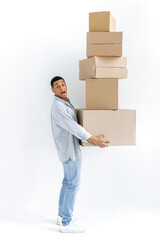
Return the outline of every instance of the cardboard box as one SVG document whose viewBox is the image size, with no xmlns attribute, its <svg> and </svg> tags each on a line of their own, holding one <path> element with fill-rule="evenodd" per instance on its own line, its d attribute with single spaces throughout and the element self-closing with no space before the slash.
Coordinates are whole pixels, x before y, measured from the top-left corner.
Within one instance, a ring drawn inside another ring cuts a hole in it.
<svg viewBox="0 0 160 240">
<path fill-rule="evenodd" d="M 87 43 L 88 44 L 107 44 L 109 43 L 122 44 L 123 32 L 87 32 L 87 37 L 86 35 Z"/>
<path fill-rule="evenodd" d="M 115 32 L 116 30 L 116 21 L 111 12 L 107 11 L 103 12 L 95 12 L 89 13 L 89 32 Z"/>
<path fill-rule="evenodd" d="M 110 79 L 106 78 L 108 79 L 86 79 L 85 83 L 86 85 L 86 109 L 102 109 L 100 110 L 109 109 L 118 109 L 118 79 Z"/>
<path fill-rule="evenodd" d="M 86 53 L 87 57 L 96 56 L 122 56 L 122 32 L 88 32 L 87 35 L 87 44 Z"/>
<path fill-rule="evenodd" d="M 128 71 L 127 70 L 127 57 L 101 57 L 96 56 L 92 57 L 85 59 L 79 61 L 79 79 L 82 80 L 96 78 L 114 78 L 123 79 L 127 78 Z"/>
<path fill-rule="evenodd" d="M 76 109 L 77 117 L 80 125 L 84 127 L 88 132 L 94 136 L 98 136 L 102 134 L 105 134 L 105 139 L 109 141 L 110 141 L 110 146 L 120 146 L 135 145 L 136 143 L 136 110 L 125 109 L 111 110 L 92 110 L 80 109 Z M 88 142 L 88 143 L 81 142 L 82 146 L 97 146 L 93 144 Z"/>
<path fill-rule="evenodd" d="M 122 56 L 122 44 L 88 44 L 87 47 L 86 55 L 87 57 L 98 56 Z"/>
</svg>

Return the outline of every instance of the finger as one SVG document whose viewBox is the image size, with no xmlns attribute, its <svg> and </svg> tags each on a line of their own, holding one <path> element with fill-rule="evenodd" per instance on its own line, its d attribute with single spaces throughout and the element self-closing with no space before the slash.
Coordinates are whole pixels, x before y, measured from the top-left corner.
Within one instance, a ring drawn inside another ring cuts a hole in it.
<svg viewBox="0 0 160 240">
<path fill-rule="evenodd" d="M 103 147 L 108 147 L 108 145 L 107 144 L 103 144 Z"/>
<path fill-rule="evenodd" d="M 103 137 L 106 135 L 103 134 L 99 136 Z"/>
</svg>

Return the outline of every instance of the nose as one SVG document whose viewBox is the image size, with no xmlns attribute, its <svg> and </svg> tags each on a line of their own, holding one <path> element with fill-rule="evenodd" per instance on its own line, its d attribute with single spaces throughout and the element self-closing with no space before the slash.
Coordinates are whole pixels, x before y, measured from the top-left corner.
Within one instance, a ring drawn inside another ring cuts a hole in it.
<svg viewBox="0 0 160 240">
<path fill-rule="evenodd" d="M 65 90 L 65 86 L 61 86 L 60 89 L 60 91 L 64 91 Z"/>
</svg>

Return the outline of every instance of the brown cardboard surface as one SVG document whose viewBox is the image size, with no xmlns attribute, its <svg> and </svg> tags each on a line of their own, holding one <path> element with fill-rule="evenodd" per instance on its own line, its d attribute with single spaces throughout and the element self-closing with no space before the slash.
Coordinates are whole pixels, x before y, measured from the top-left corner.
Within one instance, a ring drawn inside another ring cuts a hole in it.
<svg viewBox="0 0 160 240">
<path fill-rule="evenodd" d="M 86 109 L 110 109 L 118 109 L 118 79 L 110 79 L 106 78 L 108 79 L 86 79 L 85 83 L 86 87 Z"/>
<path fill-rule="evenodd" d="M 87 42 L 87 44 L 97 44 L 102 43 L 100 44 L 116 43 L 122 44 L 123 32 L 87 32 L 87 38 L 86 36 Z"/>
<path fill-rule="evenodd" d="M 115 78 L 122 79 L 127 78 L 128 71 L 127 70 L 127 57 L 103 57 L 95 56 L 93 57 L 87 58 L 79 61 L 79 79 L 82 80 L 96 78 Z"/>
<path fill-rule="evenodd" d="M 122 56 L 122 32 L 88 32 L 87 35 L 87 44 L 86 53 L 87 57 L 96 56 Z"/>
<path fill-rule="evenodd" d="M 135 145 L 136 143 L 136 110 L 127 109 L 109 110 L 92 110 L 80 109 L 76 109 L 77 117 L 80 125 L 84 127 L 88 132 L 94 136 L 98 136 L 102 134 L 105 134 L 105 139 L 109 141 L 110 141 L 110 146 L 120 146 Z M 81 142 L 83 146 L 96 146 L 93 144 L 88 142 L 88 143 Z"/>
<path fill-rule="evenodd" d="M 115 32 L 116 30 L 116 21 L 111 12 L 107 11 L 103 12 L 95 12 L 89 13 L 89 32 Z"/>
<path fill-rule="evenodd" d="M 86 55 L 87 57 L 98 56 L 122 56 L 122 44 L 87 44 L 87 50 Z"/>
</svg>

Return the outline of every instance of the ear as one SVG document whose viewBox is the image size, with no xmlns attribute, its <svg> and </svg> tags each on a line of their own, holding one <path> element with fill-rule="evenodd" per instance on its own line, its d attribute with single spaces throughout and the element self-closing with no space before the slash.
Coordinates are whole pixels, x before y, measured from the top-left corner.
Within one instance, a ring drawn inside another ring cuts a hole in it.
<svg viewBox="0 0 160 240">
<path fill-rule="evenodd" d="M 55 92 L 53 86 L 51 89 L 53 92 L 54 94 Z"/>
</svg>

